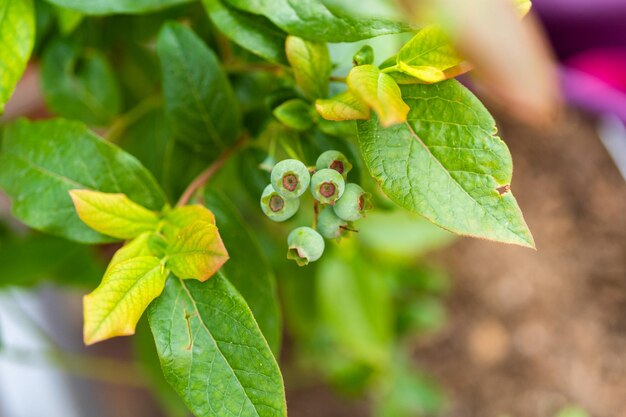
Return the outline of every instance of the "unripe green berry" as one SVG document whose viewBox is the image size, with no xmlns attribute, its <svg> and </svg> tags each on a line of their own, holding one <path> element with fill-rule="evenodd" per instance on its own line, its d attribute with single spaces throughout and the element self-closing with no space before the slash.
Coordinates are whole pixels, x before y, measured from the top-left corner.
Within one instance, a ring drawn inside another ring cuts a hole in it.
<svg viewBox="0 0 626 417">
<path fill-rule="evenodd" d="M 311 191 L 315 199 L 324 204 L 333 204 L 343 195 L 345 188 L 345 181 L 341 174 L 334 170 L 326 168 L 328 169 L 321 169 L 314 174 L 311 179 Z"/>
<path fill-rule="evenodd" d="M 318 158 L 316 164 L 316 169 L 319 170 L 327 168 L 336 170 L 338 172 L 346 179 L 348 174 L 353 167 L 346 157 L 341 152 L 334 150 L 330 150 L 322 153 Z"/>
<path fill-rule="evenodd" d="M 299 199 L 288 199 L 282 196 L 269 184 L 264 190 L 260 202 L 261 208 L 265 215 L 273 221 L 280 222 L 284 221 L 290 218 L 298 211 L 300 203 Z"/>
<path fill-rule="evenodd" d="M 295 260 L 299 266 L 304 266 L 319 259 L 322 255 L 324 251 L 325 245 L 323 237 L 313 229 L 309 227 L 300 227 L 293 230 L 288 237 L 288 248 L 287 258 L 290 259 Z"/>
<path fill-rule="evenodd" d="M 276 192 L 287 199 L 294 199 L 301 196 L 305 192 L 309 185 L 311 177 L 307 167 L 300 161 L 293 159 L 287 159 L 277 163 L 272 170 L 271 175 L 271 184 Z"/>
<path fill-rule="evenodd" d="M 330 239 L 338 239 L 344 234 L 348 227 L 348 222 L 336 216 L 332 207 L 327 207 L 320 212 L 317 222 L 317 231 L 324 237 Z"/>
<path fill-rule="evenodd" d="M 352 183 L 348 183 L 342 196 L 335 204 L 333 207 L 334 213 L 340 218 L 347 221 L 356 221 L 362 218 L 368 205 L 369 194 L 364 191 L 359 185 Z"/>
</svg>

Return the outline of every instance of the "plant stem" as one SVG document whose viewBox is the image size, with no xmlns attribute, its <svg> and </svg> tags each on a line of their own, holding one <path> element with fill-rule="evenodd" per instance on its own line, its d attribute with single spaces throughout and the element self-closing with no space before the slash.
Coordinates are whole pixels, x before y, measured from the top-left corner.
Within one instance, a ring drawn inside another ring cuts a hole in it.
<svg viewBox="0 0 626 417">
<path fill-rule="evenodd" d="M 247 63 L 234 62 L 223 65 L 225 71 L 230 74 L 235 74 L 248 73 L 257 71 L 262 72 L 266 72 L 271 74 L 278 75 L 282 74 L 288 69 L 280 65 L 260 63 Z"/>
<path fill-rule="evenodd" d="M 210 165 L 191 182 L 182 195 L 176 205 L 177 206 L 182 206 L 186 205 L 196 192 L 196 191 L 205 186 L 212 176 L 220 170 L 226 162 L 248 139 L 248 135 L 244 133 L 233 146 L 227 149 Z"/>
<path fill-rule="evenodd" d="M 346 83 L 346 77 L 335 76 L 331 76 L 330 75 L 329 80 L 333 82 L 337 82 Z"/>
<path fill-rule="evenodd" d="M 312 228 L 315 229 L 317 228 L 318 219 L 319 211 L 319 204 L 317 200 L 315 200 L 313 206 L 314 217 L 313 222 Z"/>
<path fill-rule="evenodd" d="M 130 126 L 138 121 L 142 117 L 151 111 L 159 107 L 163 102 L 163 98 L 160 96 L 152 96 L 142 101 L 136 106 L 116 119 L 106 134 L 106 139 L 110 142 L 115 143 Z"/>
</svg>

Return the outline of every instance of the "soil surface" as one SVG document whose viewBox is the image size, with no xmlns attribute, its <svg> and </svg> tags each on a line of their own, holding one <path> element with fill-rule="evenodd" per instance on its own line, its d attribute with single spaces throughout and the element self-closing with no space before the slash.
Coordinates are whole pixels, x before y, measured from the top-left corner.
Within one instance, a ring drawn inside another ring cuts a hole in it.
<svg viewBox="0 0 626 417">
<path fill-rule="evenodd" d="M 444 330 L 415 347 L 415 361 L 439 380 L 452 400 L 445 417 L 552 417 L 563 405 L 578 404 L 595 417 L 626 417 L 626 183 L 618 172 L 596 134 L 593 121 L 571 111 L 560 131 L 544 134 L 509 124 L 500 124 L 501 132 L 512 152 L 516 169 L 512 187 L 536 240 L 537 251 L 472 239 L 461 239 L 434 257 L 449 270 L 455 287 L 447 300 L 450 321 Z M 366 416 L 363 404 L 348 405 L 322 388 L 304 391 L 289 391 L 290 415 L 328 417 Z"/>
</svg>

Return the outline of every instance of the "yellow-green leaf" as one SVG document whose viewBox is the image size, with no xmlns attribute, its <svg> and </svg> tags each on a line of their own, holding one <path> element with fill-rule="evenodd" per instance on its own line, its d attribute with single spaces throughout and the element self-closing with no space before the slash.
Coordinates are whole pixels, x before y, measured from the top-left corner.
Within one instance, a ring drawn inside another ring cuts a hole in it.
<svg viewBox="0 0 626 417">
<path fill-rule="evenodd" d="M 163 218 L 164 222 L 162 229 L 163 235 L 169 240 L 173 240 L 182 229 L 191 224 L 198 221 L 202 221 L 215 224 L 215 216 L 209 209 L 201 205 L 188 205 L 186 206 L 177 207 L 166 213 Z"/>
<path fill-rule="evenodd" d="M 514 0 L 515 2 L 516 8 L 521 17 L 523 17 L 528 14 L 532 7 L 532 3 L 531 0 Z"/>
<path fill-rule="evenodd" d="M 0 0 L 0 114 L 2 114 L 5 106 L 23 73 L 33 48 L 35 37 L 35 14 L 32 0 Z"/>
<path fill-rule="evenodd" d="M 295 36 L 289 36 L 286 41 L 286 52 L 288 60 L 293 69 L 296 82 L 301 89 L 305 97 L 312 100 L 326 96 L 328 92 L 329 80 L 332 68 L 328 48 L 325 43 L 316 42 L 305 40 Z"/>
<path fill-rule="evenodd" d="M 406 121 L 409 108 L 403 100 L 401 91 L 396 82 L 391 77 L 372 65 L 361 65 L 353 68 L 348 75 L 347 82 L 350 91 L 356 98 L 365 103 L 376 112 L 382 125 L 386 127 Z"/>
<path fill-rule="evenodd" d="M 311 104 L 301 99 L 296 98 L 287 101 L 276 107 L 273 111 L 274 116 L 282 123 L 286 126 L 295 130 L 304 131 L 308 129 L 313 125 L 314 121 L 313 119 L 314 111 Z"/>
<path fill-rule="evenodd" d="M 349 90 L 338 95 L 328 99 L 318 99 L 315 104 L 317 112 L 326 120 L 335 121 L 358 120 L 367 120 L 370 116 L 370 110 L 366 104 L 355 97 Z"/>
<path fill-rule="evenodd" d="M 447 72 L 454 73 L 453 69 L 461 64 L 463 60 L 456 51 L 450 38 L 441 27 L 434 25 L 429 25 L 422 29 L 407 43 L 402 47 L 397 56 L 397 66 L 399 70 L 416 78 L 426 83 L 434 83 L 442 81 L 450 77 Z"/>
<path fill-rule="evenodd" d="M 75 10 L 57 6 L 56 9 L 59 27 L 62 34 L 66 36 L 71 34 L 80 24 L 85 16 L 84 14 L 80 12 Z"/>
<path fill-rule="evenodd" d="M 108 271 L 117 264 L 130 259 L 146 256 L 153 256 L 149 249 L 148 242 L 153 233 L 146 232 L 129 241 L 121 248 L 117 250 L 109 263 L 107 270 Z"/>
<path fill-rule="evenodd" d="M 71 190 L 70 194 L 79 218 L 91 228 L 106 235 L 121 239 L 131 239 L 145 232 L 154 231 L 158 227 L 159 219 L 157 214 L 131 201 L 125 194 L 117 193 L 105 193 L 88 190 Z"/>
<path fill-rule="evenodd" d="M 168 248 L 166 264 L 177 277 L 184 279 L 196 279 L 200 281 L 205 281 L 211 277 L 229 258 L 227 251 L 220 236 L 217 228 L 214 224 L 204 221 L 196 221 L 182 229 Z"/>
<path fill-rule="evenodd" d="M 99 287 L 90 294 L 84 297 L 84 342 L 88 345 L 117 336 L 133 335 L 138 321 L 146 308 L 163 290 L 168 273 L 159 259 L 150 255 L 125 260 L 112 266 L 107 271 Z"/>
</svg>

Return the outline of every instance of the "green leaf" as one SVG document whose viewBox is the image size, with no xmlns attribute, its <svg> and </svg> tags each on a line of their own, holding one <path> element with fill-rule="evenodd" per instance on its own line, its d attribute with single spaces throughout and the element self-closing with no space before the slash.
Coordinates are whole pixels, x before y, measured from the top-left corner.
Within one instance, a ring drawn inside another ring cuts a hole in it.
<svg viewBox="0 0 626 417">
<path fill-rule="evenodd" d="M 166 264 L 177 277 L 184 279 L 196 279 L 201 281 L 205 281 L 215 274 L 228 259 L 228 254 L 215 224 L 199 220 L 183 228 L 170 245 L 167 251 L 167 257 Z"/>
<path fill-rule="evenodd" d="M 100 285 L 95 291 L 84 297 L 84 342 L 88 345 L 117 336 L 130 335 L 134 334 L 136 324 L 147 307 L 163 290 L 167 276 L 167 272 L 159 258 L 148 256 L 133 258 L 117 263 L 108 269 Z"/>
<path fill-rule="evenodd" d="M 289 36 L 286 41 L 286 52 L 289 62 L 293 69 L 296 80 L 305 97 L 312 100 L 325 97 L 328 93 L 329 79 L 332 69 L 328 48 L 325 43 L 309 41 L 293 36 Z"/>
<path fill-rule="evenodd" d="M 234 204 L 224 196 L 215 192 L 207 192 L 206 197 L 206 202 L 216 216 L 220 233 L 229 252 L 230 260 L 222 267 L 222 271 L 241 294 L 249 305 L 260 328 L 273 352 L 278 355 L 281 337 L 281 318 L 274 274 L 257 241 L 253 235 L 247 222 L 242 218 Z"/>
<path fill-rule="evenodd" d="M 108 265 L 107 271 L 117 264 L 126 261 L 130 259 L 148 256 L 154 256 L 149 249 L 149 240 L 154 234 L 147 232 L 138 236 L 134 239 L 126 243 L 119 249 L 115 253 Z"/>
<path fill-rule="evenodd" d="M 400 89 L 394 80 L 388 75 L 382 72 L 376 67 L 372 65 L 363 65 L 352 68 L 347 78 L 347 83 L 351 93 L 359 100 L 365 103 L 376 112 L 382 125 L 386 127 L 406 121 L 406 117 L 409 111 L 409 108 L 402 98 L 402 94 Z"/>
<path fill-rule="evenodd" d="M 33 48 L 35 40 L 35 14 L 32 0 L 0 0 L 0 115 L 4 112 L 5 105 L 11 96 L 25 69 Z"/>
<path fill-rule="evenodd" d="M 160 210 L 166 202 L 162 192 L 151 174 L 133 157 L 95 135 L 79 122 L 56 120 L 33 122 L 22 120 L 11 125 L 5 130 L 0 158 L 0 185 L 12 199 L 14 215 L 32 228 L 85 243 L 100 243 L 112 240 L 91 229 L 81 221 L 75 211 L 69 191 L 77 188 L 125 194 L 132 200 L 151 210 Z"/>
<path fill-rule="evenodd" d="M 327 42 L 351 42 L 383 35 L 410 31 L 411 27 L 403 23 L 383 19 L 366 17 L 354 17 L 342 10 L 330 10 L 321 0 L 226 0 L 229 4 L 244 11 L 265 16 L 289 34 L 312 40 Z"/>
<path fill-rule="evenodd" d="M 269 20 L 266 17 L 248 13 L 238 10 L 226 4 L 221 0 L 202 0 L 212 21 L 218 29 L 234 42 L 240 46 L 270 61 L 283 64 L 287 63 L 284 46 L 287 34 L 276 26 Z"/>
<path fill-rule="evenodd" d="M 215 217 L 213 213 L 205 207 L 200 205 L 186 205 L 188 206 L 177 207 L 167 212 L 163 218 L 164 222 L 162 230 L 163 235 L 169 240 L 173 240 L 178 233 L 184 228 L 197 221 L 201 221 L 215 224 Z"/>
<path fill-rule="evenodd" d="M 357 98 L 350 91 L 346 91 L 328 99 L 318 99 L 315 104 L 318 113 L 326 120 L 335 121 L 358 120 L 367 120 L 370 116 L 370 110 L 367 105 Z"/>
<path fill-rule="evenodd" d="M 12 237 L 2 241 L 0 245 L 0 288 L 6 285 L 17 286 L 27 286 L 39 284 L 43 281 L 50 281 L 67 286 L 92 287 L 98 284 L 104 272 L 104 266 L 97 253 L 90 248 L 64 239 L 38 233 L 26 236 Z"/>
<path fill-rule="evenodd" d="M 357 238 L 365 246 L 381 255 L 383 259 L 388 260 L 413 262 L 418 257 L 447 245 L 455 239 L 455 235 L 435 226 L 422 217 L 404 210 L 399 209 L 391 211 L 383 211 L 379 210 L 368 212 L 366 217 L 358 222 L 359 232 Z"/>
<path fill-rule="evenodd" d="M 408 417 L 428 415 L 440 415 L 445 408 L 446 398 L 439 386 L 432 380 L 426 376 L 414 370 L 410 358 L 406 358 L 406 353 L 399 353 L 394 358 L 394 365 L 388 371 L 379 387 L 378 404 L 375 405 L 375 415 L 379 417 Z"/>
<path fill-rule="evenodd" d="M 273 113 L 276 118 L 286 126 L 296 130 L 304 131 L 310 128 L 314 123 L 312 115 L 313 110 L 311 105 L 303 100 L 299 99 L 292 99 L 283 103 L 274 109 Z"/>
<path fill-rule="evenodd" d="M 147 319 L 142 318 L 138 324 L 135 335 L 132 338 L 134 358 L 138 361 L 145 376 L 145 380 L 151 390 L 153 400 L 158 403 L 163 411 L 164 416 L 169 417 L 189 417 L 189 412 L 182 400 L 165 379 L 160 365 L 160 361 Z"/>
<path fill-rule="evenodd" d="M 365 260 L 357 256 L 352 247 L 346 248 L 345 244 L 340 250 L 325 254 L 317 271 L 317 287 L 316 291 L 318 306 L 322 319 L 343 352 L 351 357 L 365 362 L 375 367 L 385 367 L 389 360 L 393 329 L 391 297 L 389 286 L 391 282 L 390 277 L 378 268 L 374 267 Z"/>
<path fill-rule="evenodd" d="M 206 167 L 208 162 L 206 156 L 193 151 L 186 145 L 175 139 L 165 116 L 164 110 L 160 107 L 149 111 L 121 132 L 117 144 L 140 160 L 144 166 L 150 170 L 166 192 L 171 201 L 176 201 L 191 181 Z"/>
<path fill-rule="evenodd" d="M 429 25 L 422 29 L 407 43 L 403 46 L 397 56 L 397 66 L 399 70 L 426 83 L 435 83 L 459 75 L 459 71 L 454 70 L 463 63 L 463 59 L 457 53 L 450 38 L 443 29 L 435 25 Z"/>
<path fill-rule="evenodd" d="M 90 15 L 99 15 L 119 13 L 144 13 L 159 10 L 168 7 L 189 2 L 191 0 L 46 0 L 49 2 L 58 6 L 74 10 Z"/>
<path fill-rule="evenodd" d="M 379 183 L 387 196 L 402 207 L 422 215 L 434 223 L 455 233 L 532 247 L 534 243 L 515 199 L 510 191 L 512 172 L 512 160 L 505 143 L 496 136 L 495 122 L 489 113 L 472 93 L 454 79 L 433 85 L 418 84 L 403 86 L 402 91 L 404 99 L 411 107 L 407 123 L 384 129 L 375 117 L 366 122 L 359 122 L 359 139 L 363 157 L 372 175 Z"/>
<path fill-rule="evenodd" d="M 84 14 L 73 10 L 57 6 L 56 11 L 60 30 L 63 35 L 68 35 L 72 33 L 80 24 L 84 18 Z"/>
<path fill-rule="evenodd" d="M 159 218 L 157 214 L 133 202 L 124 194 L 115 194 L 86 190 L 71 190 L 70 195 L 80 219 L 91 228 L 103 234 L 121 239 L 131 239 L 145 232 L 155 231 L 159 224 Z"/>
<path fill-rule="evenodd" d="M 196 417 L 212 417 L 222 415 L 236 415 L 242 417 L 277 417 L 286 416 L 285 396 L 282 379 L 277 363 L 250 310 L 241 296 L 229 281 L 220 272 L 212 279 L 204 283 L 174 279 L 168 280 L 165 291 L 149 308 L 148 317 L 166 379 L 183 399 Z"/>
<path fill-rule="evenodd" d="M 119 113 L 121 106 L 119 87 L 112 70 L 104 55 L 94 49 L 81 53 L 80 45 L 64 40 L 57 40 L 48 47 L 43 55 L 42 68 L 42 84 L 44 96 L 48 105 L 53 112 L 62 117 L 80 120 L 92 125 L 106 125 Z"/>
<path fill-rule="evenodd" d="M 164 26 L 159 35 L 157 49 L 163 72 L 163 86 L 167 113 L 176 137 L 196 149 L 224 150 L 236 140 L 240 132 L 241 118 L 236 100 L 227 78 L 220 67 L 217 57 L 191 30 L 177 23 L 169 23 Z"/>
</svg>

